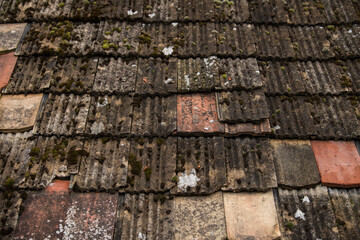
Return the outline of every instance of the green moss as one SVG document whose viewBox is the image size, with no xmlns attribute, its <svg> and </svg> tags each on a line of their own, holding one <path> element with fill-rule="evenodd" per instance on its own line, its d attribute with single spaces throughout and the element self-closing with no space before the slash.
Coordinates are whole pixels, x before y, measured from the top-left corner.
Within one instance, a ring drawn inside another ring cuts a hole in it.
<svg viewBox="0 0 360 240">
<path fill-rule="evenodd" d="M 102 47 L 105 51 L 106 50 L 110 49 L 110 47 L 108 43 L 104 43 Z"/>
<path fill-rule="evenodd" d="M 285 67 L 282 66 L 281 69 L 283 71 L 285 71 Z"/>
<path fill-rule="evenodd" d="M 147 10 L 152 10 L 152 6 L 148 5 L 144 8 Z"/>
<path fill-rule="evenodd" d="M 329 25 L 328 24 L 327 29 L 331 31 L 335 31 L 336 29 L 334 25 Z"/>
<path fill-rule="evenodd" d="M 38 157 L 40 154 L 40 149 L 37 147 L 33 147 L 30 152 L 29 155 L 32 157 Z"/>
<path fill-rule="evenodd" d="M 150 181 L 151 176 L 152 172 L 151 168 L 147 166 L 148 167 L 145 167 L 143 171 L 144 171 L 145 175 L 146 181 Z"/>
<path fill-rule="evenodd" d="M 137 37 L 139 38 L 139 42 L 145 44 L 147 44 L 149 46 L 151 44 L 152 40 L 152 38 L 147 34 L 143 32 Z"/>
<path fill-rule="evenodd" d="M 171 180 L 171 182 L 176 183 L 177 185 L 178 181 L 178 176 L 173 176 Z"/>
<path fill-rule="evenodd" d="M 160 146 L 164 144 L 165 143 L 165 139 L 163 138 L 158 138 L 156 142 L 158 146 Z"/>
<path fill-rule="evenodd" d="M 12 188 L 14 184 L 14 181 L 11 177 L 7 177 L 5 183 L 4 182 L 4 187 L 8 188 Z"/>
<path fill-rule="evenodd" d="M 74 79 L 71 79 L 67 80 L 67 81 L 60 84 L 59 85 L 60 89 L 61 88 L 65 87 L 66 90 L 70 90 L 72 85 L 75 81 Z"/>
<path fill-rule="evenodd" d="M 101 140 L 103 145 L 104 144 L 105 144 L 110 141 L 110 138 L 108 137 L 103 137 Z"/>
<path fill-rule="evenodd" d="M 225 75 L 224 73 L 222 76 L 223 79 L 226 79 L 227 77 L 226 73 Z"/>
<path fill-rule="evenodd" d="M 57 6 L 62 7 L 66 6 L 65 5 L 65 3 L 61 3 Z"/>
<path fill-rule="evenodd" d="M 341 83 L 340 81 L 341 86 L 345 88 L 346 87 L 352 87 L 352 83 L 351 79 L 347 76 L 343 75 L 341 78 Z"/>
<path fill-rule="evenodd" d="M 285 228 L 291 231 L 293 230 L 294 226 L 295 225 L 291 222 L 289 221 L 285 223 Z"/>
<path fill-rule="evenodd" d="M 131 173 L 135 175 L 140 175 L 142 166 L 142 163 L 136 160 L 136 156 L 132 153 L 131 152 L 128 156 L 128 161 L 131 167 Z"/>
<path fill-rule="evenodd" d="M 71 148 L 69 152 L 68 151 L 67 161 L 69 165 L 76 165 L 78 162 L 78 155 L 79 155 L 75 148 L 75 146 L 71 147 Z"/>
</svg>

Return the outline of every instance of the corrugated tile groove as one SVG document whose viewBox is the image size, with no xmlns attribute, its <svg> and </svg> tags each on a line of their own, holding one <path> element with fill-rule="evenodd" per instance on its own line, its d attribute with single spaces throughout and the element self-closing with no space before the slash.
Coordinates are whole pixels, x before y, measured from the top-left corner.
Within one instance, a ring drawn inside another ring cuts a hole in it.
<svg viewBox="0 0 360 240">
<path fill-rule="evenodd" d="M 93 96 L 89 102 L 89 112 L 86 123 L 85 132 L 87 135 L 100 136 L 122 136 L 130 133 L 131 125 L 132 121 L 133 103 L 133 98 L 129 96 L 117 96 L 113 95 L 109 96 L 105 95 L 106 96 Z"/>
<path fill-rule="evenodd" d="M 86 153 L 85 157 L 81 161 L 78 172 L 74 177 L 71 183 L 74 189 L 82 191 L 95 191 L 102 190 L 113 191 L 126 186 L 127 182 L 128 158 L 130 147 L 130 142 L 125 139 L 114 140 L 107 137 L 86 140 L 83 148 Z"/>
<path fill-rule="evenodd" d="M 177 188 L 172 189 L 170 193 L 184 195 L 182 194 L 192 195 L 196 194 L 201 195 L 207 195 L 222 189 L 220 188 L 226 184 L 226 166 L 224 146 L 224 138 L 220 137 L 211 137 L 207 138 L 201 137 L 193 137 L 189 138 L 178 138 L 176 169 L 177 176 L 174 178 L 174 182 L 177 182 Z"/>
<path fill-rule="evenodd" d="M 138 60 L 129 60 L 118 58 L 119 59 L 111 58 L 100 58 L 96 73 L 95 81 L 94 83 L 93 92 L 100 94 L 124 94 L 134 92 L 137 73 L 138 64 Z"/>
<path fill-rule="evenodd" d="M 85 129 L 86 120 L 88 115 L 91 99 L 90 95 L 73 95 L 75 94 L 65 95 L 66 94 L 59 95 L 49 94 L 48 98 L 45 102 L 42 110 L 38 117 L 37 122 L 34 127 L 33 131 L 38 134 L 49 135 L 67 135 L 80 134 L 84 133 Z"/>
<path fill-rule="evenodd" d="M 25 175 L 25 179 L 20 185 L 21 188 L 42 189 L 49 185 L 55 177 L 67 178 L 78 172 L 79 166 L 82 159 L 89 154 L 83 147 L 83 140 L 79 138 L 49 137 L 44 137 L 40 136 L 37 140 L 36 145 L 27 152 L 28 164 Z"/>
<path fill-rule="evenodd" d="M 269 139 L 257 138 L 225 138 L 225 143 L 224 143 L 227 174 L 227 184 L 221 189 L 225 191 L 263 191 L 277 187 L 277 183 L 274 164 L 273 151 L 270 144 Z"/>
<path fill-rule="evenodd" d="M 181 21 L 209 21 L 213 19 L 214 17 L 214 1 L 210 0 L 198 1 L 184 1 L 178 0 L 178 20 Z"/>
<path fill-rule="evenodd" d="M 148 59 L 140 59 L 138 65 L 136 84 L 135 93 L 141 95 L 165 95 L 177 93 L 178 73 L 178 68 L 177 64 L 179 60 L 172 58 L 168 59 L 158 58 L 150 58 Z"/>
<path fill-rule="evenodd" d="M 258 62 L 261 70 L 261 75 L 267 95 L 284 95 L 294 94 L 298 95 L 315 94 L 338 95 L 347 93 L 358 92 L 358 87 L 360 83 L 357 76 L 358 75 L 357 70 L 359 68 L 359 64 L 358 60 L 352 60 L 342 61 L 327 61 L 326 62 L 312 61 L 301 62 L 297 61 L 293 62 L 271 61 L 267 62 Z"/>
<path fill-rule="evenodd" d="M 215 21 L 226 22 L 234 22 L 239 23 L 249 21 L 250 19 L 249 5 L 248 0 L 239 0 L 237 1 L 230 1 L 226 2 L 214 1 L 215 7 L 215 12 L 214 17 Z"/>
<path fill-rule="evenodd" d="M 27 194 L 23 192 L 7 191 L 0 191 L 0 214 L 1 218 L 0 225 L 0 237 L 4 240 L 8 240 L 13 239 L 12 236 L 17 225 L 18 219 L 22 212 L 23 208 L 22 204 L 24 199 L 25 199 Z"/>
<path fill-rule="evenodd" d="M 336 221 L 335 215 L 333 211 L 329 195 L 326 187 L 318 186 L 312 189 L 292 190 L 287 190 L 279 189 L 276 198 L 276 203 L 278 211 L 280 225 L 280 229 L 284 238 L 287 239 L 339 239 L 339 232 Z"/>
<path fill-rule="evenodd" d="M 176 181 L 173 179 L 176 175 L 176 159 L 177 139 L 176 137 L 162 138 L 139 138 L 131 139 L 131 147 L 129 153 L 126 157 L 129 165 L 127 175 L 127 182 L 128 186 L 126 190 L 128 192 L 163 192 L 168 191 L 175 186 Z"/>
<path fill-rule="evenodd" d="M 281 138 L 303 138 L 326 139 L 345 139 L 358 138 L 360 134 L 359 109 L 358 97 L 352 96 L 320 96 L 316 95 L 308 96 L 283 96 L 267 97 L 271 116 L 270 119 L 271 126 L 276 137 Z"/>
<path fill-rule="evenodd" d="M 29 154 L 31 150 L 36 144 L 36 140 L 30 139 L 33 135 L 30 133 L 19 133 L 17 134 L 0 134 L 0 139 L 0 188 L 7 187 L 18 187 L 24 181 L 27 171 L 29 167 L 30 158 Z"/>
<path fill-rule="evenodd" d="M 117 240 L 124 239 L 134 240 L 137 239 L 174 239 L 175 202 L 172 196 L 168 194 L 145 194 L 140 194 L 135 195 L 127 194 L 121 194 L 119 197 L 115 230 L 113 238 Z"/>
<path fill-rule="evenodd" d="M 339 231 L 341 239 L 354 239 L 360 238 L 360 224 L 359 226 L 360 220 L 360 193 L 358 188 L 346 189 L 328 188 L 329 193 L 336 219 L 336 221 Z"/>
<path fill-rule="evenodd" d="M 262 89 L 258 89 L 251 91 L 244 91 L 222 92 L 216 92 L 219 119 L 221 122 L 232 123 L 247 122 L 251 122 L 258 123 L 265 119 L 269 118 L 269 110 L 267 105 L 266 98 Z"/>
<path fill-rule="evenodd" d="M 159 136 L 164 137 L 168 136 L 176 131 L 177 127 L 177 99 L 176 95 L 170 95 L 172 96 L 162 98 L 158 97 L 138 97 L 134 98 L 133 103 L 133 118 L 131 130 L 131 134 L 137 136 Z"/>
</svg>

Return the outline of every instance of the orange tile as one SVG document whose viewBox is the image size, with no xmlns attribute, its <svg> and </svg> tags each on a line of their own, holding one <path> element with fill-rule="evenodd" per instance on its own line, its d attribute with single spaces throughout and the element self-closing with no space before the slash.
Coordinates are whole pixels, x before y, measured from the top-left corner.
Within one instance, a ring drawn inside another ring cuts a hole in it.
<svg viewBox="0 0 360 240">
<path fill-rule="evenodd" d="M 332 187 L 356 187 L 360 186 L 360 157 L 354 142 L 352 141 L 311 141 L 313 149 L 321 177 L 321 180 L 324 185 Z"/>
<path fill-rule="evenodd" d="M 55 180 L 44 190 L 51 192 L 64 192 L 69 191 L 69 189 L 70 181 L 62 180 Z"/>
<path fill-rule="evenodd" d="M 17 59 L 17 58 L 12 51 L 11 53 L 0 55 L 0 90 L 5 87 L 8 83 L 9 81 L 15 66 Z"/>
<path fill-rule="evenodd" d="M 213 133 L 215 132 L 220 133 L 224 133 L 224 125 L 218 121 L 217 113 L 216 108 L 216 101 L 215 94 L 191 94 L 187 95 L 177 95 L 177 131 L 180 133 L 189 133 L 193 132 L 202 133 Z"/>
</svg>

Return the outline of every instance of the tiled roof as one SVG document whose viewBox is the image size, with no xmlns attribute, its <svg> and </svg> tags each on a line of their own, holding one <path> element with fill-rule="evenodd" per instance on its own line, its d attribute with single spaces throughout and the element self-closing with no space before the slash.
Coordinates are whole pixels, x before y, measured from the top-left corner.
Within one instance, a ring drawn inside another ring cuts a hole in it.
<svg viewBox="0 0 360 240">
<path fill-rule="evenodd" d="M 360 154 L 360 74 L 360 1 L 300 0 L 103 0 L 0 0 L 0 239 L 289 239 L 360 239 Z"/>
</svg>

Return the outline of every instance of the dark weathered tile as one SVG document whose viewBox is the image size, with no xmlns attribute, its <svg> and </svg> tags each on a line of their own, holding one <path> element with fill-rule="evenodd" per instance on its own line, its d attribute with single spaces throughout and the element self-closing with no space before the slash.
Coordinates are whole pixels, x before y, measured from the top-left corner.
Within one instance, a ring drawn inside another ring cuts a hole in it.
<svg viewBox="0 0 360 240">
<path fill-rule="evenodd" d="M 276 170 L 277 178 L 278 185 L 286 187 L 290 187 L 299 188 L 303 187 L 310 186 L 317 184 L 321 181 L 320 176 L 313 151 L 311 146 L 310 141 L 293 140 L 271 140 L 271 144 L 274 149 L 274 161 Z"/>
<path fill-rule="evenodd" d="M 160 136 L 164 137 L 169 135 L 176 131 L 177 117 L 176 106 L 177 108 L 177 102 L 176 95 L 172 95 L 168 97 L 138 97 L 134 99 L 133 122 L 132 121 L 131 133 L 138 136 Z"/>
<path fill-rule="evenodd" d="M 249 6 L 248 0 L 239 0 L 237 1 L 214 1 L 215 7 L 214 19 L 218 21 L 235 22 L 243 22 L 248 21 L 250 17 Z"/>
<path fill-rule="evenodd" d="M 277 187 L 276 175 L 274 165 L 273 151 L 268 139 L 252 138 L 225 138 L 224 145 L 227 174 L 227 184 L 221 189 L 228 191 L 262 191 Z"/>
<path fill-rule="evenodd" d="M 35 94 L 31 95 L 6 95 L 1 97 L 0 102 L 0 132 L 20 132 L 27 131 L 33 128 L 38 114 L 43 97 L 43 94 Z"/>
<path fill-rule="evenodd" d="M 360 186 L 360 156 L 355 145 L 354 141 L 312 141 L 311 143 L 315 156 L 321 177 L 321 181 L 323 185 L 334 187 L 356 187 Z"/>
<path fill-rule="evenodd" d="M 145 0 L 144 3 L 144 7 L 143 20 L 150 22 L 175 22 L 178 18 L 178 8 L 179 0 Z"/>
<path fill-rule="evenodd" d="M 176 183 L 173 178 L 175 177 L 176 161 L 177 138 L 173 137 L 167 138 L 136 138 L 131 140 L 131 146 L 130 150 L 126 156 L 126 161 L 128 162 L 127 181 L 128 187 L 125 191 L 136 192 L 161 192 L 170 190 Z"/>
<path fill-rule="evenodd" d="M 277 198 L 277 207 L 279 218 L 281 232 L 284 239 L 339 239 L 339 232 L 327 188 L 322 186 L 318 186 L 312 189 L 294 190 L 287 190 L 279 189 L 279 194 Z"/>
<path fill-rule="evenodd" d="M 95 135 L 106 135 L 121 136 L 130 133 L 132 118 L 131 116 L 133 107 L 132 106 L 133 101 L 132 97 L 128 96 L 119 96 L 113 95 L 109 96 L 105 95 L 106 96 L 101 96 L 91 97 L 89 112 L 87 119 L 85 131 L 86 134 Z"/>
<path fill-rule="evenodd" d="M 22 207 L 23 198 L 25 198 L 26 194 L 18 192 L 12 191 L 0 191 L 0 216 L 1 220 L 0 225 L 0 233 L 1 239 L 6 240 L 14 239 L 13 238 L 14 232 L 16 228 L 18 220 Z"/>
<path fill-rule="evenodd" d="M 177 188 L 172 189 L 172 193 L 181 194 L 209 194 L 220 190 L 226 183 L 226 166 L 224 146 L 224 138 L 220 137 L 205 138 L 201 137 L 197 138 L 192 137 L 190 138 L 178 138 L 176 169 L 177 176 L 173 179 L 177 184 Z"/>
<path fill-rule="evenodd" d="M 178 20 L 181 21 L 208 21 L 213 19 L 214 17 L 214 8 L 215 6 L 214 1 L 209 0 L 199 1 L 193 0 L 189 0 L 191 1 L 178 1 Z"/>
</svg>

